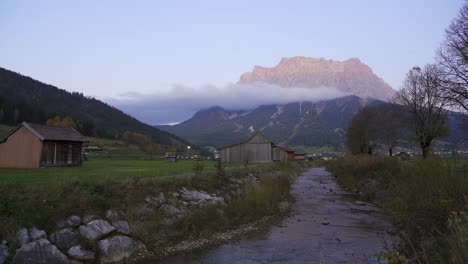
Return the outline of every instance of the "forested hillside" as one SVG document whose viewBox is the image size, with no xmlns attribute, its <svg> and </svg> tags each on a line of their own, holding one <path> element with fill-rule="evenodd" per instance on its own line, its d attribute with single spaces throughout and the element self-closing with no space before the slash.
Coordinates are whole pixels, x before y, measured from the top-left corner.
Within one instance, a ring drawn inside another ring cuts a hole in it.
<svg viewBox="0 0 468 264">
<path fill-rule="evenodd" d="M 26 76 L 1 68 L 0 69 L 0 124 L 16 125 L 24 121 L 39 123 L 44 123 L 50 118 L 57 116 L 68 116 L 72 117 L 76 124 L 78 130 L 88 136 L 94 136 L 108 138 L 119 138 L 124 132 L 128 131 L 141 132 L 147 135 L 156 142 L 165 145 L 182 145 L 189 144 L 184 140 L 179 138 L 167 132 L 155 128 L 141 122 L 119 110 L 97 99 L 85 96 L 80 93 L 71 93 L 65 90 L 38 81 Z"/>
</svg>

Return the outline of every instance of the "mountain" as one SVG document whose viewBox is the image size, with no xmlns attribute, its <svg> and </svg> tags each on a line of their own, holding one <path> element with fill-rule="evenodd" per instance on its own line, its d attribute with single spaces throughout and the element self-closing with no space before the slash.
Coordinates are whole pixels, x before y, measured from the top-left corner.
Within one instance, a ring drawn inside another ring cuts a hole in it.
<svg viewBox="0 0 468 264">
<path fill-rule="evenodd" d="M 254 130 L 261 131 L 271 138 L 275 143 L 296 146 L 324 146 L 329 145 L 341 148 L 344 141 L 344 132 L 351 118 L 363 107 L 370 104 L 378 104 L 383 102 L 373 99 L 363 99 L 356 96 L 347 96 L 331 100 L 316 102 L 300 102 L 277 105 L 264 105 L 250 111 L 229 111 L 217 106 L 197 112 L 191 119 L 174 126 L 158 126 L 161 128 L 200 145 L 209 145 L 218 147 L 227 144 L 234 143 L 246 138 Z"/>
<path fill-rule="evenodd" d="M 39 123 L 45 123 L 46 119 L 58 115 L 66 115 L 72 117 L 79 125 L 80 131 L 89 136 L 96 136 L 113 138 L 126 131 L 141 132 L 146 134 L 151 137 L 154 141 L 163 145 L 188 145 L 186 141 L 165 131 L 160 130 L 141 122 L 119 110 L 97 99 L 85 96 L 79 93 L 71 93 L 51 85 L 45 84 L 41 82 L 6 69 L 0 67 L 0 123 L 9 124 L 17 124 L 23 121 L 27 121 Z"/>
<path fill-rule="evenodd" d="M 259 66 L 255 66 L 252 72 L 243 73 L 237 84 L 247 84 L 251 85 L 260 84 L 271 84 L 286 88 L 296 87 L 313 89 L 316 88 L 330 87 L 335 88 L 343 92 L 365 98 L 369 97 L 385 101 L 391 98 L 395 92 L 384 80 L 376 75 L 369 66 L 363 63 L 358 58 L 353 58 L 343 61 L 339 61 L 327 60 L 323 58 L 298 57 L 282 58 L 279 64 L 271 68 Z"/>
</svg>

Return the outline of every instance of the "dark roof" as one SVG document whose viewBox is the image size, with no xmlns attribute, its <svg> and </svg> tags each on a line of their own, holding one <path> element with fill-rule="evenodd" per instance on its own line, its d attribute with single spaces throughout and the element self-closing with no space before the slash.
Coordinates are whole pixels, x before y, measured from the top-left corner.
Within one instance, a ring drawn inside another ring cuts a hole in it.
<svg viewBox="0 0 468 264">
<path fill-rule="evenodd" d="M 278 145 L 276 146 L 274 146 L 281 149 L 287 152 L 294 152 L 296 151 L 286 146 L 282 146 Z"/>
<path fill-rule="evenodd" d="M 294 154 L 297 155 L 307 155 L 307 153 L 302 149 L 296 149 Z"/>
<path fill-rule="evenodd" d="M 42 141 L 46 140 L 53 141 L 61 141 L 84 142 L 88 142 L 87 138 L 73 128 L 69 127 L 55 127 L 28 123 L 24 122 L 14 130 L 7 135 L 2 141 L 6 141 L 8 137 L 9 137 L 19 129 L 19 128 L 24 127 L 27 129 Z"/>
<path fill-rule="evenodd" d="M 239 143 L 227 145 L 221 147 L 216 150 L 219 150 L 230 147 L 246 143 L 249 141 L 258 134 L 259 134 L 265 138 L 272 144 L 274 143 L 269 138 L 259 131 L 257 131 L 251 135 L 248 139 L 243 141 Z"/>
</svg>

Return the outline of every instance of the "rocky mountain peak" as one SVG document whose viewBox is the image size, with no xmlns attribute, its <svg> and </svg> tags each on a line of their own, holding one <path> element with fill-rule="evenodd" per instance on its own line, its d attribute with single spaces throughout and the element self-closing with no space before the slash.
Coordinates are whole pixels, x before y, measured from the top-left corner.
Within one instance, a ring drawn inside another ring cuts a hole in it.
<svg viewBox="0 0 468 264">
<path fill-rule="evenodd" d="M 335 88 L 348 94 L 352 94 L 363 98 L 370 97 L 382 100 L 387 100 L 393 96 L 395 92 L 384 80 L 376 75 L 369 66 L 363 63 L 357 58 L 352 58 L 342 61 L 336 61 L 323 58 L 311 58 L 300 56 L 288 58 L 282 58 L 278 65 L 270 68 L 256 65 L 252 71 L 242 74 L 238 83 L 241 84 L 259 84 L 259 83 L 276 85 L 286 88 L 292 87 L 309 88 L 322 88 L 326 87 Z"/>
</svg>

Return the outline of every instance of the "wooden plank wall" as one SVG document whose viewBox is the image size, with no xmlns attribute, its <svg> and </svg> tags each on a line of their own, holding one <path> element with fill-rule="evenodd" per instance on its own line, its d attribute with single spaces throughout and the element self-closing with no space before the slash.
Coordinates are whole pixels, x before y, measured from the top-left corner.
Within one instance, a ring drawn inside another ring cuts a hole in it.
<svg viewBox="0 0 468 264">
<path fill-rule="evenodd" d="M 6 142 L 0 144 L 0 168 L 39 168 L 42 146 L 42 141 L 34 135 L 27 129 L 23 127 L 21 127 L 13 134 L 8 138 Z"/>
<path fill-rule="evenodd" d="M 274 148 L 273 149 L 273 161 L 281 161 L 288 160 L 288 152 L 280 148 L 276 147 Z"/>
<path fill-rule="evenodd" d="M 221 161 L 233 163 L 234 162 L 242 162 L 263 163 L 272 161 L 272 145 L 270 141 L 261 135 L 257 134 L 247 142 L 229 147 L 220 150 Z"/>
</svg>

